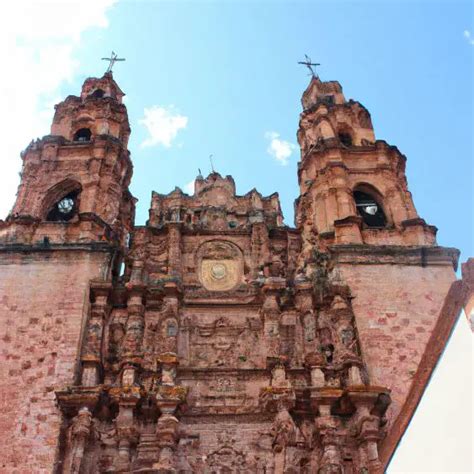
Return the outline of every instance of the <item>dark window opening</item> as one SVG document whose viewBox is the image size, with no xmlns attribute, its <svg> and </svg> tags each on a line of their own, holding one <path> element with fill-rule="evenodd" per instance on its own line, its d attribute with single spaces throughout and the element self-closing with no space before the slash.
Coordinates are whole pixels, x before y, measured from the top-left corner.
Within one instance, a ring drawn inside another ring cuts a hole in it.
<svg viewBox="0 0 474 474">
<path fill-rule="evenodd" d="M 353 145 L 351 134 L 342 132 L 338 134 L 339 139 L 342 145 L 349 147 Z"/>
<path fill-rule="evenodd" d="M 49 212 L 46 219 L 48 221 L 55 221 L 66 222 L 70 220 L 77 213 L 78 203 L 78 199 L 79 191 L 73 191 L 62 198 L 57 202 Z"/>
<path fill-rule="evenodd" d="M 96 89 L 93 93 L 89 94 L 91 95 L 89 96 L 97 99 L 98 98 L 103 98 L 105 94 L 105 91 L 101 89 Z"/>
<path fill-rule="evenodd" d="M 370 227 L 379 227 L 377 228 L 385 227 L 386 223 L 386 218 L 383 211 L 381 207 L 374 198 L 368 194 L 360 191 L 355 191 L 354 196 L 356 207 L 359 214 L 362 217 L 365 224 Z"/>
<path fill-rule="evenodd" d="M 233 221 L 230 221 L 228 224 L 229 228 L 233 229 L 237 227 L 237 222 Z"/>
<path fill-rule="evenodd" d="M 320 96 L 320 102 L 327 105 L 332 105 L 336 102 L 334 102 L 334 97 L 335 96 L 331 95 Z"/>
<path fill-rule="evenodd" d="M 75 134 L 73 140 L 75 141 L 82 142 L 86 142 L 91 140 L 91 130 L 87 128 L 80 128 Z"/>
</svg>

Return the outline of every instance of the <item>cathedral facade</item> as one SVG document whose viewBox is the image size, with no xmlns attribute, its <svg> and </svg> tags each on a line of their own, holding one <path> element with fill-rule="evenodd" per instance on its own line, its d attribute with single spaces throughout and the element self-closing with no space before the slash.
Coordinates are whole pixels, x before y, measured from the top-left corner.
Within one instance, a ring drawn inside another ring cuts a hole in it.
<svg viewBox="0 0 474 474">
<path fill-rule="evenodd" d="M 135 226 L 135 200 L 129 190 L 133 167 L 127 147 L 130 129 L 122 92 L 109 72 L 101 78 L 87 78 L 79 96 L 70 96 L 57 105 L 50 134 L 31 143 L 22 154 L 23 168 L 17 199 L 10 216 L 0 223 L 0 326 L 2 375 L 0 425 L 3 440 L 0 473 L 39 473 L 370 473 L 383 472 L 412 416 L 459 312 L 454 285 L 458 251 L 436 245 L 436 229 L 417 214 L 405 177 L 405 158 L 397 148 L 375 138 L 369 112 L 358 102 L 345 99 L 340 84 L 313 77 L 303 96 L 298 136 L 302 156 L 298 166 L 299 195 L 294 228 L 284 225 L 278 195 L 263 196 L 255 189 L 237 196 L 233 178 L 214 173 L 196 178 L 192 196 L 178 188 L 166 195 L 153 192 L 147 225 Z"/>
</svg>

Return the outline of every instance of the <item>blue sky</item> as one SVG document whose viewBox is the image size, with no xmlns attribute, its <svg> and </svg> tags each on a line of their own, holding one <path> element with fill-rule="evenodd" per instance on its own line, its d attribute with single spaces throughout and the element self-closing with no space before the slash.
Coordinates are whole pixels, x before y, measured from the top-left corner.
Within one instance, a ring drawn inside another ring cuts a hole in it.
<svg viewBox="0 0 474 474">
<path fill-rule="evenodd" d="M 8 112 L 1 117 L 3 158 L 0 180 L 0 217 L 5 217 L 13 203 L 21 162 L 18 154 L 32 138 L 48 134 L 54 105 L 69 94 L 78 94 L 85 77 L 102 75 L 107 65 L 99 59 L 114 50 L 127 59 L 115 67 L 114 76 L 125 93 L 132 129 L 130 144 L 134 169 L 131 191 L 138 199 L 137 224 L 145 224 L 152 190 L 168 193 L 177 185 L 185 189 L 200 169 L 206 174 L 210 171 L 208 156 L 213 153 L 214 167 L 222 174 L 232 174 L 241 195 L 254 187 L 264 194 L 279 193 L 287 224 L 293 225 L 293 202 L 298 194 L 296 167 L 299 156 L 296 139 L 301 95 L 310 80 L 305 69 L 296 63 L 307 54 L 322 65 L 319 69 L 322 80 L 339 80 L 347 97 L 360 101 L 371 113 L 377 138 L 397 146 L 407 157 L 407 178 L 419 215 L 439 228 L 438 243 L 462 249 L 461 261 L 474 254 L 473 215 L 473 60 L 474 44 L 473 3 L 468 1 L 274 2 L 265 1 L 175 2 L 140 2 L 105 0 L 72 2 L 14 2 L 0 19 L 0 51 L 5 72 L 0 78 L 0 99 Z M 426 467 L 428 457 L 441 472 L 469 471 L 471 433 L 469 416 L 457 417 L 455 399 L 463 406 L 472 406 L 472 389 L 453 388 L 460 379 L 472 387 L 472 342 L 461 320 L 438 371 L 443 374 L 431 386 L 409 431 L 410 444 L 400 447 L 395 472 L 416 472 L 412 448 L 437 430 L 441 435 L 428 446 L 429 456 L 418 456 Z M 432 412 L 441 408 L 446 415 L 441 427 L 434 431 L 429 423 Z"/>
</svg>

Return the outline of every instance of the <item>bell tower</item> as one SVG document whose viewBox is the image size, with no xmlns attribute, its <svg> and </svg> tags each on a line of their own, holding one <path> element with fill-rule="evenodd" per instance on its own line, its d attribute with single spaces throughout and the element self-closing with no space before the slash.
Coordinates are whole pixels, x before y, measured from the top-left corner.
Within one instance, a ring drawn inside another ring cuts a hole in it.
<svg viewBox="0 0 474 474">
<path fill-rule="evenodd" d="M 91 281 L 102 288 L 115 282 L 128 245 L 128 233 L 132 231 L 136 203 L 128 188 L 132 174 L 132 164 L 127 146 L 130 130 L 126 109 L 122 102 L 124 95 L 109 72 L 101 78 L 89 78 L 84 82 L 80 96 L 69 96 L 56 107 L 50 134 L 31 142 L 22 154 L 23 165 L 20 184 L 15 205 L 6 220 L 0 222 L 0 334 L 2 348 L 0 359 L 0 376 L 10 381 L 0 387 L 0 413 L 9 415 L 0 417 L 4 448 L 0 470 L 10 473 L 19 469 L 35 472 L 63 472 L 57 461 L 57 444 L 62 422 L 53 391 L 78 381 L 86 363 L 80 356 L 85 323 L 92 303 L 100 321 L 99 307 L 107 308 L 107 300 L 89 292 Z M 99 338 L 102 330 L 98 322 L 94 334 Z M 87 421 L 87 413 L 81 420 Z"/>
<path fill-rule="evenodd" d="M 322 248 L 335 244 L 401 245 L 435 245 L 436 228 L 427 224 L 417 213 L 407 186 L 405 171 L 406 159 L 395 146 L 388 145 L 384 140 L 376 140 L 369 111 L 357 101 L 345 99 L 341 86 L 337 81 L 323 82 L 315 75 L 302 97 L 303 112 L 300 117 L 298 139 L 301 149 L 301 160 L 298 171 L 300 198 L 297 204 L 298 214 L 298 226 L 304 230 L 303 235 L 305 241 L 318 236 L 318 245 Z"/>
<path fill-rule="evenodd" d="M 346 284 L 349 293 L 364 361 L 372 384 L 389 388 L 392 402 L 387 412 L 386 433 L 379 444 L 379 458 L 382 465 L 386 466 L 411 418 L 457 317 L 456 311 L 449 312 L 444 302 L 455 276 L 459 253 L 456 249 L 439 247 L 436 241 L 436 227 L 429 225 L 418 215 L 408 188 L 405 172 L 406 158 L 396 147 L 376 138 L 368 110 L 359 102 L 345 98 L 340 84 L 336 81 L 322 81 L 314 74 L 302 97 L 302 107 L 297 136 L 301 151 L 298 173 L 300 195 L 296 202 L 296 224 L 301 236 L 301 253 L 298 259 L 298 278 L 310 280 L 317 285 L 327 281 Z M 325 281 L 321 263 L 323 259 L 331 270 Z"/>
<path fill-rule="evenodd" d="M 7 239 L 11 242 L 33 242 L 43 240 L 52 243 L 66 242 L 105 241 L 124 244 L 127 233 L 131 230 L 134 214 L 134 200 L 128 189 L 132 173 L 132 166 L 127 146 L 130 133 L 130 128 L 126 109 L 122 102 L 124 94 L 112 77 L 112 73 L 108 72 L 101 79 L 89 78 L 84 82 L 80 96 L 70 96 L 57 105 L 50 134 L 31 143 L 22 154 L 23 163 L 22 178 L 16 202 L 8 220 L 10 227 Z"/>
</svg>

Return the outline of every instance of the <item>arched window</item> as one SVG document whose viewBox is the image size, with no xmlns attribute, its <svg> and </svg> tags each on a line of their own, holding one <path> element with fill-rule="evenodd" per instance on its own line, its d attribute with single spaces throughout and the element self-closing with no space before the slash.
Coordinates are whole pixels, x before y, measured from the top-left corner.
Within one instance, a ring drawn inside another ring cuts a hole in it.
<svg viewBox="0 0 474 474">
<path fill-rule="evenodd" d="M 105 94 L 105 91 L 101 89 L 96 89 L 95 91 L 90 94 L 90 97 L 97 99 L 99 98 L 103 98 Z"/>
<path fill-rule="evenodd" d="M 91 130 L 88 128 L 80 128 L 74 135 L 74 136 L 73 140 L 79 142 L 86 142 L 91 140 L 91 135 L 92 137 Z"/>
<path fill-rule="evenodd" d="M 50 210 L 47 215 L 46 220 L 49 221 L 55 221 L 66 222 L 72 219 L 77 212 L 78 208 L 78 202 L 79 190 L 75 190 L 67 194 L 57 201 Z"/>
<path fill-rule="evenodd" d="M 344 132 L 339 132 L 338 135 L 338 137 L 342 145 L 349 147 L 353 145 L 352 137 L 350 133 Z"/>
<path fill-rule="evenodd" d="M 356 190 L 354 193 L 354 198 L 357 210 L 359 214 L 363 219 L 364 223 L 369 227 L 380 228 L 386 226 L 386 218 L 381 206 L 372 195 L 362 191 Z"/>
</svg>

